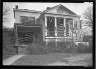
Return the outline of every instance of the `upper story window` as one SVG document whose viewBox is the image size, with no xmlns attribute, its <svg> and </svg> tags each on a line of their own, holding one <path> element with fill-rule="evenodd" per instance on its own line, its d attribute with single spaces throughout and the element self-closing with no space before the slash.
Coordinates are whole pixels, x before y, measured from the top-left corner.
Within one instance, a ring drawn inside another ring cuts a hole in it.
<svg viewBox="0 0 96 69">
<path fill-rule="evenodd" d="M 23 24 L 27 23 L 31 24 L 35 23 L 35 17 L 31 17 L 25 16 L 21 16 L 21 23 Z"/>
</svg>

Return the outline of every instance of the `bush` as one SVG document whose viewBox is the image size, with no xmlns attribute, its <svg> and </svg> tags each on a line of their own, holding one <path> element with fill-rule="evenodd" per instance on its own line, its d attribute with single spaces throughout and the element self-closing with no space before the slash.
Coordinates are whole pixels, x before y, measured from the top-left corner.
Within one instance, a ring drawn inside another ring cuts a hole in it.
<svg viewBox="0 0 96 69">
<path fill-rule="evenodd" d="M 92 37 L 93 36 L 84 35 L 83 40 L 84 42 L 88 42 Z"/>
<path fill-rule="evenodd" d="M 88 47 L 85 45 L 81 43 L 79 43 L 77 48 L 77 52 L 80 53 L 87 53 L 88 51 Z"/>
<path fill-rule="evenodd" d="M 89 42 L 89 46 L 88 50 L 91 54 L 93 50 L 92 51 L 93 47 L 92 39 L 90 39 Z"/>
<path fill-rule="evenodd" d="M 65 42 L 57 42 L 57 46 L 60 47 L 62 48 L 60 49 L 64 49 L 66 47 Z"/>
<path fill-rule="evenodd" d="M 49 46 L 46 46 L 45 42 L 43 45 L 43 43 L 41 44 L 32 43 L 32 45 L 28 46 L 27 49 L 29 52 L 28 54 L 47 54 L 51 52 L 51 50 Z"/>
<path fill-rule="evenodd" d="M 29 54 L 49 54 L 49 53 L 87 53 L 87 52 L 90 52 L 89 50 L 90 50 L 89 48 L 91 48 L 90 47 L 88 48 L 89 47 L 81 43 L 78 44 L 78 46 L 76 46 L 74 42 L 66 42 L 66 45 L 65 42 L 57 42 L 57 46 L 55 46 L 55 42 L 50 42 L 47 46 L 46 43 L 38 43 L 38 44 L 37 43 L 32 43 L 32 45 L 29 46 L 29 45 L 27 49 L 29 51 Z M 92 46 L 91 47 L 92 47 Z"/>
<path fill-rule="evenodd" d="M 54 42 L 48 42 L 48 46 L 53 47 L 57 46 L 56 45 L 56 43 Z"/>
<path fill-rule="evenodd" d="M 77 50 L 77 47 L 74 42 L 67 42 L 66 45 L 65 52 L 68 53 L 74 53 L 75 52 L 76 54 Z"/>
<path fill-rule="evenodd" d="M 50 42 L 47 46 L 46 43 L 37 43 L 39 44 L 34 43 L 31 45 L 27 47 L 27 51 L 29 51 L 28 55 L 29 54 L 44 54 L 55 53 L 59 52 L 57 53 L 64 52 L 64 48 L 63 50 L 61 46 L 56 46 L 52 45 L 56 43 L 53 42 Z"/>
<path fill-rule="evenodd" d="M 15 34 L 13 30 L 3 30 L 3 56 L 4 54 L 7 55 L 9 54 L 9 56 L 12 52 L 12 54 L 15 53 L 16 55 L 16 48 L 12 47 L 15 45 Z M 11 53 L 6 53 L 9 52 Z"/>
</svg>

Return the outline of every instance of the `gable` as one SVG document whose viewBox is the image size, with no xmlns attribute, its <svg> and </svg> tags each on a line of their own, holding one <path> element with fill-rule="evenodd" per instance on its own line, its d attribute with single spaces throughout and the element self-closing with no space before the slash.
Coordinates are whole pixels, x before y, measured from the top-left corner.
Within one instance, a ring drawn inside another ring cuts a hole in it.
<svg viewBox="0 0 96 69">
<path fill-rule="evenodd" d="M 76 15 L 76 14 L 64 6 L 63 5 L 59 5 L 57 6 L 56 6 L 46 10 L 46 13 L 54 13 L 61 14 L 72 15 Z"/>
</svg>

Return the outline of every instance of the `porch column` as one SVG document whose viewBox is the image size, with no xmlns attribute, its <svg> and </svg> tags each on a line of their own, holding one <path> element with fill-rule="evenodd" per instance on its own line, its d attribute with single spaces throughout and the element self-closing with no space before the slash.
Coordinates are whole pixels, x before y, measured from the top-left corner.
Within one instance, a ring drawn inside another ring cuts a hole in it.
<svg viewBox="0 0 96 69">
<path fill-rule="evenodd" d="M 55 16 L 55 36 L 57 36 L 57 18 Z M 57 47 L 57 39 L 55 39 L 55 43 Z"/>
<path fill-rule="evenodd" d="M 66 22 L 64 17 L 64 36 L 66 36 Z"/>
<path fill-rule="evenodd" d="M 57 36 L 57 18 L 55 16 L 55 36 Z"/>
<path fill-rule="evenodd" d="M 44 39 L 46 35 L 47 37 L 47 16 L 45 16 L 45 32 L 44 32 L 45 34 Z M 48 44 L 48 39 L 45 39 L 46 43 L 47 46 Z"/>
<path fill-rule="evenodd" d="M 47 17 L 45 15 L 45 36 L 47 36 Z"/>
<path fill-rule="evenodd" d="M 72 24 L 72 43 L 74 41 L 73 34 L 74 23 L 74 19 L 71 21 L 73 21 Z"/>
</svg>

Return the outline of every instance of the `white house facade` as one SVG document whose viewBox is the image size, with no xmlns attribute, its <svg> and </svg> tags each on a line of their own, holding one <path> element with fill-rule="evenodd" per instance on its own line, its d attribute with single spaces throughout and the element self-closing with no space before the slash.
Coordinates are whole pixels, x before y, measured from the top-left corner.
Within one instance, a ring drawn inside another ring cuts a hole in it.
<svg viewBox="0 0 96 69">
<path fill-rule="evenodd" d="M 80 18 L 80 16 L 76 14 L 64 6 L 60 4 L 61 5 L 59 5 L 52 7 L 46 7 L 48 8 L 43 11 L 44 12 L 32 10 L 22 9 L 14 8 L 14 14 L 15 22 L 14 27 L 15 25 L 16 39 L 16 45 L 27 44 L 32 44 L 33 41 L 42 42 L 46 42 L 46 44 L 51 41 L 60 42 L 66 41 L 67 42 L 73 41 L 74 42 L 79 42 L 83 40 L 82 34 L 81 29 L 82 31 L 82 26 Z"/>
</svg>

